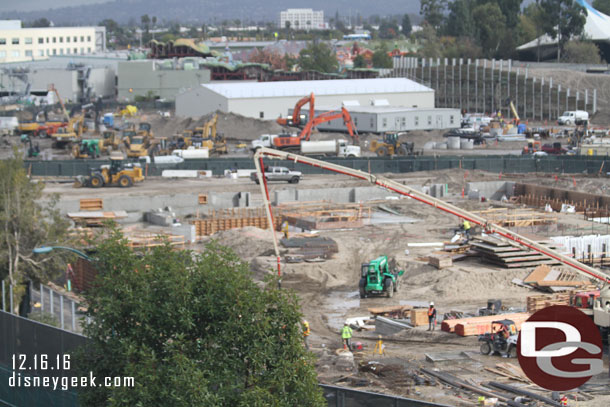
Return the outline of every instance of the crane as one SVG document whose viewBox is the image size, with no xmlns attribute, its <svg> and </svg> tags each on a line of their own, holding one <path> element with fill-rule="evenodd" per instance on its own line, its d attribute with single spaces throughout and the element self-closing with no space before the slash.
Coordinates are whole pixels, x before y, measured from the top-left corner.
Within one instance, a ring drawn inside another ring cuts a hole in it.
<svg viewBox="0 0 610 407">
<path fill-rule="evenodd" d="M 312 93 L 308 96 L 304 97 L 297 102 L 293 110 L 292 117 L 282 118 L 281 117 L 276 120 L 277 123 L 283 126 L 290 125 L 294 126 L 298 126 L 301 124 L 301 120 L 300 113 L 301 109 L 305 104 L 309 103 L 309 116 L 310 120 L 315 115 L 314 108 L 315 100 L 314 93 Z"/>
<path fill-rule="evenodd" d="M 495 234 L 511 241 L 518 245 L 535 251 L 558 261 L 574 270 L 587 278 L 594 278 L 605 284 L 595 302 L 593 310 L 595 324 L 606 330 L 610 330 L 610 277 L 593 267 L 581 263 L 575 259 L 553 250 L 534 241 L 488 221 L 483 217 L 450 204 L 442 200 L 432 197 L 412 188 L 395 181 L 354 169 L 288 152 L 266 148 L 259 148 L 254 155 L 254 162 L 269 225 L 273 228 L 273 217 L 267 184 L 264 172 L 263 157 L 267 156 L 274 159 L 282 159 L 296 163 L 300 163 L 324 169 L 357 178 L 428 205 L 481 226 L 487 234 Z M 277 263 L 278 275 L 281 279 L 280 265 L 281 261 L 277 239 L 273 231 L 273 240 Z"/>
<path fill-rule="evenodd" d="M 520 116 L 519 116 L 512 100 L 508 98 L 507 102 L 514 117 L 515 121 L 515 123 L 519 124 L 520 122 Z"/>
<path fill-rule="evenodd" d="M 55 87 L 54 84 L 50 84 L 49 89 L 54 92 L 57 97 L 62 109 L 63 113 L 66 118 L 66 119 L 69 123 L 70 119 L 70 116 L 67 111 L 65 107 L 64 103 L 58 91 Z"/>
</svg>

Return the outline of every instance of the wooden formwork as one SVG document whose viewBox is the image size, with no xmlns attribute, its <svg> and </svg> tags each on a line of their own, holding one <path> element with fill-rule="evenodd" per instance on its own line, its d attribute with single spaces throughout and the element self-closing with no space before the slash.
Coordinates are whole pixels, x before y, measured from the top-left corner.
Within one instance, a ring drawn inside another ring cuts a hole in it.
<svg viewBox="0 0 610 407">
<path fill-rule="evenodd" d="M 79 203 L 80 211 L 102 211 L 103 209 L 103 199 L 99 198 L 90 198 L 86 199 L 80 199 Z"/>
<path fill-rule="evenodd" d="M 513 211 L 506 208 L 495 208 L 486 210 L 472 212 L 478 214 L 482 217 L 493 223 L 506 227 L 521 227 L 537 225 L 552 224 L 556 224 L 558 219 L 555 215 L 528 210 L 523 210 Z"/>
<path fill-rule="evenodd" d="M 250 226 L 258 227 L 266 230 L 269 226 L 264 208 L 232 208 L 234 209 L 216 210 L 210 210 L 205 218 L 191 220 L 191 224 L 195 225 L 197 236 L 205 236 L 213 234 L 217 232 L 235 228 L 240 228 Z M 275 229 L 279 231 L 280 219 L 274 216 Z"/>
<path fill-rule="evenodd" d="M 130 230 L 125 236 L 128 241 L 127 245 L 132 248 L 146 248 L 164 245 L 166 242 L 173 246 L 185 247 L 185 238 L 181 235 L 175 235 L 163 232 L 150 232 L 142 230 Z"/>
<path fill-rule="evenodd" d="M 559 293 L 561 294 L 545 295 L 536 295 L 527 297 L 527 312 L 532 313 L 547 307 L 554 305 L 569 305 L 571 293 Z"/>
</svg>

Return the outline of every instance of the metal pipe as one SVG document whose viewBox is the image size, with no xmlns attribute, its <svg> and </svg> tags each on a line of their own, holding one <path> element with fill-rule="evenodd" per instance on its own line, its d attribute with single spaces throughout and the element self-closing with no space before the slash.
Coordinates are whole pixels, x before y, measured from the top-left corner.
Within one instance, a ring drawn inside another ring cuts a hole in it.
<svg viewBox="0 0 610 407">
<path fill-rule="evenodd" d="M 6 308 L 5 291 L 5 282 L 3 279 L 1 283 L 2 295 L 2 310 L 6 312 Z"/>
<path fill-rule="evenodd" d="M 482 226 L 487 234 L 496 234 L 506 238 L 520 245 L 531 249 L 554 259 L 577 270 L 578 272 L 605 282 L 610 282 L 610 277 L 596 269 L 581 263 L 567 256 L 545 247 L 534 241 L 488 221 L 482 217 L 441 200 L 430 196 L 400 183 L 357 170 L 315 159 L 283 151 L 266 148 L 261 148 L 256 153 L 254 158 L 260 183 L 264 182 L 259 162 L 263 156 L 267 156 L 301 163 L 361 179 L 397 193 L 411 198 L 476 224 Z M 270 204 L 265 182 L 265 190 L 262 190 L 264 199 L 266 198 L 265 205 L 268 209 L 270 220 Z M 273 230 L 276 253 L 279 260 L 279 251 L 275 237 L 275 231 Z"/>
</svg>

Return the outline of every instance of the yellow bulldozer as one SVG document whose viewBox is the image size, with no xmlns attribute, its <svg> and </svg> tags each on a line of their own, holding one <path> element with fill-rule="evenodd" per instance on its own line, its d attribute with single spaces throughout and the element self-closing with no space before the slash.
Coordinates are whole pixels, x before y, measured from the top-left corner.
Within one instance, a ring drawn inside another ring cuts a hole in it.
<svg viewBox="0 0 610 407">
<path fill-rule="evenodd" d="M 377 156 L 381 157 L 398 155 L 399 156 L 416 155 L 413 142 L 401 142 L 399 138 L 407 133 L 385 133 L 382 139 L 378 140 L 372 140 L 370 145 L 369 150 L 377 154 Z"/>
<path fill-rule="evenodd" d="M 142 168 L 138 165 L 130 164 L 125 164 L 122 157 L 111 157 L 111 165 L 103 165 L 98 169 L 93 170 L 88 177 L 77 177 L 75 186 L 83 186 L 95 188 L 100 188 L 106 186 L 118 186 L 123 188 L 132 187 L 135 183 L 142 182 L 144 179 Z"/>
</svg>

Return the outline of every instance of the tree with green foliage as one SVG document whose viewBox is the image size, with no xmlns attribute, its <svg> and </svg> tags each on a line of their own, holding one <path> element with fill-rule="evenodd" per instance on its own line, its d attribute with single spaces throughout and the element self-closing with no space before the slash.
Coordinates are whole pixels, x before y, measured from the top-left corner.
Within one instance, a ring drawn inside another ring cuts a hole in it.
<svg viewBox="0 0 610 407">
<path fill-rule="evenodd" d="M 445 23 L 443 31 L 447 35 L 457 37 L 474 37 L 475 35 L 476 25 L 473 20 L 472 15 L 472 11 L 475 6 L 475 0 L 455 0 L 448 5 L 449 15 Z"/>
<path fill-rule="evenodd" d="M 374 52 L 372 56 L 372 66 L 375 68 L 392 68 L 393 64 L 392 59 L 388 54 L 388 51 L 385 43 L 381 43 Z"/>
<path fill-rule="evenodd" d="M 500 8 L 495 2 L 490 2 L 475 7 L 473 11 L 473 18 L 477 23 L 477 41 L 482 49 L 484 56 L 489 57 L 495 57 L 498 53 L 501 43 L 505 40 L 506 30 L 505 18 Z"/>
<path fill-rule="evenodd" d="M 412 25 L 410 17 L 408 14 L 404 14 L 402 19 L 401 28 L 401 32 L 407 37 L 411 34 L 412 30 Z"/>
<path fill-rule="evenodd" d="M 546 18 L 544 11 L 538 3 L 531 3 L 525 8 L 521 18 L 520 29 L 519 33 L 520 43 L 525 43 L 541 37 L 544 33 L 545 18 Z M 540 46 L 537 47 L 537 60 L 540 61 Z"/>
<path fill-rule="evenodd" d="M 31 27 L 40 28 L 50 27 L 51 26 L 51 22 L 46 18 L 43 17 L 35 20 L 31 23 Z"/>
<path fill-rule="evenodd" d="M 30 280 L 46 282 L 57 277 L 57 270 L 62 270 L 65 264 L 56 253 L 40 256 L 31 253 L 35 247 L 52 244 L 63 244 L 66 240 L 69 223 L 60 214 L 56 207 L 58 198 L 55 194 L 49 198 L 46 203 L 42 203 L 44 183 L 31 181 L 26 173 L 21 155 L 16 149 L 13 157 L 0 161 L 0 280 L 8 278 L 8 282 L 16 287 L 16 296 L 18 300 L 23 292 L 21 288 L 25 282 Z"/>
<path fill-rule="evenodd" d="M 599 49 L 593 42 L 589 41 L 572 40 L 567 42 L 564 48 L 562 59 L 562 62 L 592 64 L 601 64 L 602 60 L 600 54 Z"/>
<path fill-rule="evenodd" d="M 561 61 L 561 53 L 566 43 L 573 37 L 581 34 L 585 25 L 587 12 L 581 5 L 573 0 L 540 0 L 540 5 L 544 15 L 543 24 L 544 31 L 552 38 L 558 40 L 557 57 L 557 61 Z"/>
<path fill-rule="evenodd" d="M 599 11 L 607 15 L 610 15 L 610 0 L 593 0 L 592 6 Z"/>
<path fill-rule="evenodd" d="M 254 282 L 247 263 L 242 262 L 231 250 L 212 243 L 200 253 L 174 249 L 167 244 L 142 253 L 133 252 L 119 231 L 115 230 L 110 237 L 98 243 L 94 264 L 99 273 L 94 286 L 86 295 L 91 323 L 85 327 L 85 334 L 92 340 L 86 349 L 76 353 L 74 365 L 84 374 L 91 370 L 96 377 L 134 377 L 135 387 L 102 387 L 88 388 L 79 395 L 81 406 L 170 406 L 174 407 L 215 406 L 326 406 L 325 401 L 318 386 L 313 355 L 304 349 L 300 311 L 296 296 L 288 290 L 277 289 L 277 279 L 269 279 L 262 287 Z"/>
<path fill-rule="evenodd" d="M 444 16 L 444 11 L 447 5 L 447 0 L 421 0 L 420 5 L 420 13 L 424 18 L 426 22 L 435 28 L 438 28 L 441 24 L 443 20 Z"/>
<path fill-rule="evenodd" d="M 358 54 L 353 60 L 353 68 L 367 68 L 367 64 L 366 60 L 362 54 Z"/>
<path fill-rule="evenodd" d="M 312 70 L 321 72 L 332 73 L 337 72 L 339 67 L 335 52 L 325 43 L 321 42 L 315 42 L 300 51 L 298 61 L 301 70 L 305 71 Z"/>
<path fill-rule="evenodd" d="M 379 27 L 379 38 L 384 39 L 392 39 L 396 38 L 399 33 L 399 29 L 397 23 L 393 20 L 384 19 L 381 23 Z"/>
</svg>

